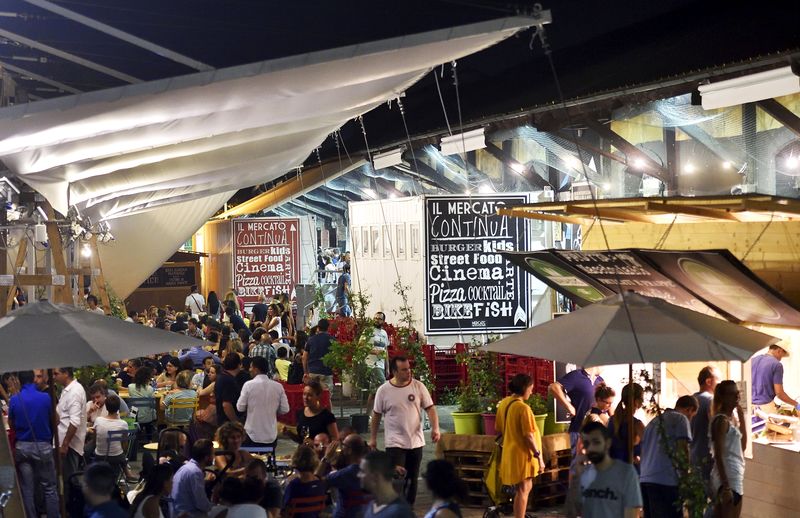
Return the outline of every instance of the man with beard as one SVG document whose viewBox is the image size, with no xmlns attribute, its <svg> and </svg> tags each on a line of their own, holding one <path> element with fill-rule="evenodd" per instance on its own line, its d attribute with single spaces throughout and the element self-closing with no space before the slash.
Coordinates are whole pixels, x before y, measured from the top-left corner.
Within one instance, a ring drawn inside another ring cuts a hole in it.
<svg viewBox="0 0 800 518">
<path fill-rule="evenodd" d="M 637 474 L 633 466 L 610 457 L 609 452 L 612 441 L 611 431 L 599 422 L 590 422 L 581 429 L 581 436 L 585 457 L 576 463 L 575 475 L 579 479 L 571 485 L 569 497 L 571 516 L 581 516 L 585 518 L 637 518 L 642 507 L 642 498 Z M 581 460 L 588 460 L 592 463 L 586 467 Z"/>
</svg>

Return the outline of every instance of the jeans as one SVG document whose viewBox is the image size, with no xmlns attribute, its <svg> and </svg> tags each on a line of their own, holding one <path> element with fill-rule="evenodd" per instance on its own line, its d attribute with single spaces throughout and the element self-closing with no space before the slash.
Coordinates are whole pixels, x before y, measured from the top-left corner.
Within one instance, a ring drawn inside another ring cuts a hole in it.
<svg viewBox="0 0 800 518">
<path fill-rule="evenodd" d="M 416 497 L 419 474 L 422 458 L 423 448 L 406 449 L 393 447 L 387 447 L 386 451 L 390 456 L 394 465 L 404 467 L 406 471 L 403 490 L 403 495 L 408 503 L 413 507 Z"/>
<path fill-rule="evenodd" d="M 644 514 L 644 518 L 683 518 L 683 507 L 675 504 L 680 500 L 678 486 L 670 486 L 652 483 L 641 483 L 641 489 L 643 501 Z"/>
<path fill-rule="evenodd" d="M 39 517 L 35 503 L 35 487 L 36 481 L 41 486 L 44 497 L 48 518 L 58 518 L 60 514 L 59 501 L 57 489 L 57 480 L 53 447 L 48 442 L 32 442 L 22 441 L 15 444 L 15 460 L 20 478 L 20 483 L 26 515 L 32 517 Z"/>
</svg>

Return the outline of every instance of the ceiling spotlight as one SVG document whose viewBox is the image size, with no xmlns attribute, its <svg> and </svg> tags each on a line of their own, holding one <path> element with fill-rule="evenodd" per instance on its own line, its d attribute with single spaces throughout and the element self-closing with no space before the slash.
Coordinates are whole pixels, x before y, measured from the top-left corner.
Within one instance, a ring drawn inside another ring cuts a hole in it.
<svg viewBox="0 0 800 518">
<path fill-rule="evenodd" d="M 92 251 L 91 247 L 87 244 L 86 244 L 82 247 L 81 252 L 81 256 L 85 258 L 88 258 L 92 256 Z"/>
<path fill-rule="evenodd" d="M 640 158 L 636 158 L 633 162 L 633 164 L 634 168 L 639 169 L 643 169 L 646 167 L 646 163 L 644 159 Z"/>
<path fill-rule="evenodd" d="M 791 155 L 785 159 L 784 163 L 785 167 L 792 170 L 797 169 L 800 164 L 800 160 L 798 157 L 792 156 Z"/>
<path fill-rule="evenodd" d="M 491 194 L 495 192 L 495 191 L 492 187 L 492 186 L 487 183 L 483 183 L 479 188 L 479 193 L 484 194 Z"/>
<path fill-rule="evenodd" d="M 471 195 L 471 191 L 468 189 L 467 188 L 464 192 L 464 194 L 468 196 Z"/>
<path fill-rule="evenodd" d="M 519 174 L 523 174 L 525 172 L 526 168 L 524 165 L 518 162 L 514 162 L 509 165 L 509 166 L 512 170 Z"/>
<path fill-rule="evenodd" d="M 601 187 L 605 191 L 609 191 L 611 188 L 611 184 L 608 182 L 604 182 Z"/>
<path fill-rule="evenodd" d="M 683 172 L 686 174 L 693 174 L 696 170 L 695 166 L 691 163 L 687 163 L 684 165 Z"/>
<path fill-rule="evenodd" d="M 732 169 L 733 165 L 730 161 L 723 161 L 722 164 L 723 169 L 729 170 Z"/>
</svg>

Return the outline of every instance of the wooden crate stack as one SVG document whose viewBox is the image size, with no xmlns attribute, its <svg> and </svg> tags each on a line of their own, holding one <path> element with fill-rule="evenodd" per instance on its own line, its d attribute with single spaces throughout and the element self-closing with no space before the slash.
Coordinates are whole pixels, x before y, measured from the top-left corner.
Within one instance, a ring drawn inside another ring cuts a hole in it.
<svg viewBox="0 0 800 518">
<path fill-rule="evenodd" d="M 562 433 L 560 434 L 547 435 L 542 438 L 542 446 L 546 467 L 545 471 L 537 477 L 534 483 L 532 494 L 529 500 L 529 508 L 550 507 L 563 504 L 566 499 L 569 481 L 569 470 L 571 459 L 570 443 L 568 434 Z"/>
<path fill-rule="evenodd" d="M 483 485 L 483 476 L 488 466 L 494 444 L 494 436 L 443 434 L 437 446 L 437 458 L 442 458 L 452 463 L 456 469 L 458 476 L 467 483 L 468 495 L 466 501 L 462 504 L 466 507 L 489 507 L 492 503 Z"/>
</svg>

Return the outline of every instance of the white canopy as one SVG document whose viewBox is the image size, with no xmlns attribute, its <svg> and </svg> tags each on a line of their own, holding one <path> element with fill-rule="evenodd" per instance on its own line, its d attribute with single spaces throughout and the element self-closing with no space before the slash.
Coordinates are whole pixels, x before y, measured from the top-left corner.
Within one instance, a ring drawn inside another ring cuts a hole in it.
<svg viewBox="0 0 800 518">
<path fill-rule="evenodd" d="M 435 66 L 480 51 L 535 23 L 531 18 L 514 17 L 314 53 L 10 107 L 0 110 L 0 158 L 14 174 L 42 193 L 58 211 L 65 214 L 72 204 L 94 220 L 119 218 L 148 212 L 147 221 L 161 223 L 160 233 L 146 234 L 139 226 L 115 221 L 112 229 L 117 238 L 114 252 L 102 252 L 108 279 L 122 297 L 163 262 L 186 239 L 237 189 L 271 180 L 300 165 L 327 136 L 349 120 L 401 94 Z M 201 203 L 182 204 L 180 224 L 174 225 L 175 203 L 203 199 Z M 126 261 L 119 268 L 126 278 L 117 277 L 108 259 Z"/>
</svg>

